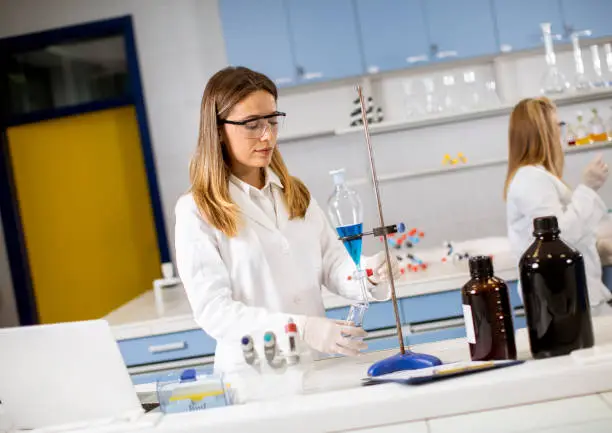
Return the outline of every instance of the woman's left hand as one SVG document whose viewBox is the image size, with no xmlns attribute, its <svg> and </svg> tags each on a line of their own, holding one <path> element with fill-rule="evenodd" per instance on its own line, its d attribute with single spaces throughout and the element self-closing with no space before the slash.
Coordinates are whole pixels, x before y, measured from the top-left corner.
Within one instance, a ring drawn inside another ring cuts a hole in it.
<svg viewBox="0 0 612 433">
<path fill-rule="evenodd" d="M 364 258 L 362 267 L 365 269 L 372 269 L 373 274 L 368 278 L 372 284 L 377 285 L 383 282 L 388 282 L 388 274 L 385 251 L 382 251 L 373 256 Z M 399 264 L 396 258 L 390 254 L 392 273 L 394 280 L 400 278 L 401 274 Z"/>
</svg>

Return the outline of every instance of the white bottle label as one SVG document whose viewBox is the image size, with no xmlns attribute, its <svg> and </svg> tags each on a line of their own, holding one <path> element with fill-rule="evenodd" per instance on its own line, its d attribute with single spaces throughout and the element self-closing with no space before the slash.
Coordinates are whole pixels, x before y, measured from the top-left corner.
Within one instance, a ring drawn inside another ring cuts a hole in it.
<svg viewBox="0 0 612 433">
<path fill-rule="evenodd" d="M 468 343 L 476 344 L 475 332 L 471 308 L 469 305 L 462 304 L 463 312 L 466 330 L 466 335 Z"/>
</svg>

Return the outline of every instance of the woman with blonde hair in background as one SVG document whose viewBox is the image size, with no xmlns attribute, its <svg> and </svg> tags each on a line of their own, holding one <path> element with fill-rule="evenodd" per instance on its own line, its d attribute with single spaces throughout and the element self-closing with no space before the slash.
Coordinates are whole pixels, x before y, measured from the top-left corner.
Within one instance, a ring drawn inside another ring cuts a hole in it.
<svg viewBox="0 0 612 433">
<path fill-rule="evenodd" d="M 555 105 L 547 97 L 523 99 L 515 107 L 510 117 L 509 134 L 509 161 L 504 193 L 507 205 L 507 224 L 509 240 L 517 261 L 533 240 L 533 218 L 550 215 L 557 216 L 562 238 L 582 253 L 584 257 L 589 297 L 593 314 L 612 312 L 607 303 L 612 298 L 612 294 L 602 282 L 602 268 L 596 245 L 598 225 L 607 214 L 607 207 L 597 192 L 608 178 L 608 167 L 599 154 L 584 170 L 581 184 L 572 191 L 562 180 L 564 168 L 564 155 Z"/>
<path fill-rule="evenodd" d="M 361 295 L 360 282 L 346 278 L 354 271 L 353 262 L 306 186 L 298 179 L 290 175 L 277 147 L 277 133 L 285 114 L 277 110 L 277 88 L 268 77 L 243 67 L 229 67 L 218 72 L 207 83 L 202 99 L 199 138 L 190 168 L 191 190 L 177 202 L 175 241 L 177 266 L 197 323 L 216 340 L 215 371 L 230 372 L 244 364 L 241 343 L 242 336 L 250 335 L 257 346 L 263 343 L 263 334 L 268 331 L 275 332 L 279 343 L 285 342 L 284 327 L 292 318 L 304 342 L 317 352 L 348 355 L 355 355 L 368 346 L 359 339 L 366 335 L 364 331 L 347 323 L 326 319 L 321 290 L 322 286 L 346 298 L 359 299 Z M 382 283 L 387 275 L 384 254 L 364 258 L 364 266 L 374 271 L 369 286 L 372 299 L 388 299 L 388 286 Z M 394 275 L 399 275 L 399 267 L 394 262 Z"/>
</svg>

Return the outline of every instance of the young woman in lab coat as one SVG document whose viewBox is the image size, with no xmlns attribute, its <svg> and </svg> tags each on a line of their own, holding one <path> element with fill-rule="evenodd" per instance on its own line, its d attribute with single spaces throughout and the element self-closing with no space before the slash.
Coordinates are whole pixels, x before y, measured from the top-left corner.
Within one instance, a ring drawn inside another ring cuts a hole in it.
<svg viewBox="0 0 612 433">
<path fill-rule="evenodd" d="M 510 244 L 518 260 L 533 241 L 533 218 L 554 214 L 558 219 L 562 238 L 582 253 L 584 257 L 590 301 L 593 315 L 612 311 L 607 303 L 612 297 L 611 293 L 602 282 L 602 268 L 596 245 L 596 233 L 598 225 L 607 213 L 607 207 L 597 192 L 608 178 L 608 167 L 601 156 L 596 157 L 584 170 L 581 183 L 573 192 L 563 181 L 564 157 L 555 105 L 550 100 L 543 97 L 523 100 L 516 105 L 510 117 L 509 136 L 509 162 L 504 194 L 507 204 L 507 225 Z"/>
<path fill-rule="evenodd" d="M 284 327 L 290 318 L 297 324 L 299 333 L 307 345 L 316 351 L 331 354 L 355 355 L 367 345 L 358 339 L 366 335 L 363 329 L 325 318 L 321 286 L 349 299 L 360 299 L 360 284 L 347 278 L 355 269 L 350 257 L 327 221 L 324 213 L 302 182 L 289 174 L 277 146 L 277 132 L 285 114 L 277 111 L 277 90 L 273 82 L 263 75 L 243 67 L 229 67 L 218 72 L 208 81 L 202 100 L 198 144 L 190 166 L 191 190 L 177 202 L 175 242 L 177 266 L 197 323 L 216 340 L 215 370 L 228 372 L 244 362 L 240 344 L 242 336 L 251 335 L 257 347 L 266 331 L 273 331 L 281 342 L 285 340 Z M 388 299 L 388 286 L 382 283 L 386 274 L 384 255 L 380 254 L 365 259 L 364 266 L 373 269 L 374 273 L 368 285 L 373 299 Z M 398 273 L 397 262 L 393 273 Z"/>
</svg>

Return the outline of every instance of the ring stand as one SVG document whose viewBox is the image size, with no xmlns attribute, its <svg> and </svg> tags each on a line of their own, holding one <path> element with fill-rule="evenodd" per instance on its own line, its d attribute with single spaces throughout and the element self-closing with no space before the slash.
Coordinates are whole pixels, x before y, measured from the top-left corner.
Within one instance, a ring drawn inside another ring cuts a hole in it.
<svg viewBox="0 0 612 433">
<path fill-rule="evenodd" d="M 398 371 L 418 369 L 441 365 L 442 361 L 433 355 L 416 353 L 405 349 L 404 344 L 396 292 L 392 272 L 392 268 L 388 243 L 384 242 L 388 276 L 391 289 L 391 293 L 396 322 L 400 353 L 374 363 L 368 370 L 368 376 L 378 376 Z M 387 233 L 401 231 L 406 228 L 400 223 L 400 231 L 397 226 L 386 226 L 384 220 L 378 182 L 374 160 L 373 150 L 371 145 L 366 108 L 361 86 L 357 84 L 356 89 L 358 94 L 361 110 L 362 120 L 369 159 L 372 181 L 378 209 L 380 227 L 373 230 L 371 234 L 378 236 L 386 236 Z M 368 233 L 364 233 L 356 235 L 360 237 Z"/>
</svg>

